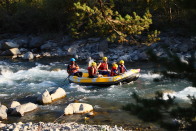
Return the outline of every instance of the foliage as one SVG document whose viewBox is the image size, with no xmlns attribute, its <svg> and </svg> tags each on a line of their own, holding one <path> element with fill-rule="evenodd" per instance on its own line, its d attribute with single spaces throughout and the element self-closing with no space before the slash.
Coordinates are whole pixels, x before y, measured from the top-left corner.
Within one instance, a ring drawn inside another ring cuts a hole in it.
<svg viewBox="0 0 196 131">
<path fill-rule="evenodd" d="M 132 97 L 133 97 L 137 104 L 128 104 L 124 106 L 123 105 L 123 109 L 129 111 L 133 114 L 135 114 L 140 118 L 145 121 L 155 122 L 154 121 L 160 120 L 164 117 L 163 116 L 160 110 L 167 109 L 172 105 L 174 104 L 174 101 L 175 97 L 171 98 L 173 97 L 168 96 L 169 99 L 167 100 L 163 100 L 163 94 L 160 92 L 156 92 L 155 97 L 154 99 L 145 99 L 140 97 L 135 93 L 133 93 Z"/>
<path fill-rule="evenodd" d="M 191 57 L 186 60 L 188 61 L 183 60 L 176 54 L 171 52 L 167 50 L 165 50 L 168 56 L 167 58 L 155 56 L 157 55 L 151 50 L 150 50 L 146 53 L 150 56 L 150 60 L 154 62 L 158 63 L 164 66 L 165 68 L 164 72 L 163 70 L 162 72 L 164 76 L 169 77 L 182 78 L 186 78 L 190 81 L 191 81 L 193 86 L 196 86 L 196 76 L 195 61 L 196 63 L 195 54 L 194 50 L 191 54 Z M 171 74 L 167 72 L 171 71 L 169 72 L 175 72 L 175 74 Z"/>
<path fill-rule="evenodd" d="M 122 42 L 137 43 L 135 36 L 141 35 L 143 31 L 147 30 L 150 26 L 152 23 L 151 17 L 152 17 L 149 11 L 145 12 L 145 14 L 141 17 L 135 13 L 134 11 L 132 16 L 128 14 L 127 13 L 124 17 L 117 11 L 111 10 L 113 9 L 108 6 L 104 5 L 101 0 L 98 1 L 100 1 L 100 5 L 95 4 L 95 5 L 91 7 L 85 3 L 81 4 L 80 2 L 74 3 L 75 9 L 76 11 L 75 16 L 75 20 L 70 24 L 70 28 L 73 35 L 77 38 L 86 36 L 87 37 L 94 35 L 96 36 L 100 36 L 104 38 L 106 38 L 110 41 L 114 42 L 115 41 Z M 155 42 L 160 39 L 157 38 L 159 33 L 160 32 L 156 31 L 155 30 L 156 34 L 149 35 L 151 39 L 147 39 L 149 40 L 148 44 L 154 42 Z"/>
<path fill-rule="evenodd" d="M 190 107 L 183 108 L 174 102 L 175 97 L 171 98 L 172 97 L 168 96 L 169 99 L 167 100 L 163 100 L 162 96 L 164 95 L 160 92 L 156 92 L 155 97 L 152 99 L 145 99 L 140 97 L 135 93 L 134 92 L 132 96 L 136 102 L 136 104 L 130 103 L 124 106 L 123 107 L 124 110 L 129 111 L 131 112 L 129 113 L 136 115 L 141 119 L 144 121 L 152 122 L 156 122 L 160 124 L 160 125 L 168 130 L 195 130 L 196 128 L 196 100 L 194 96 L 186 96 L 190 99 L 191 103 Z M 168 119 L 172 119 L 174 121 L 169 122 Z M 167 120 L 168 121 L 163 120 L 166 118 Z"/>
<path fill-rule="evenodd" d="M 196 30 L 195 22 L 196 10 L 195 1 L 191 0 L 121 0 L 105 0 L 100 4 L 100 0 L 91 1 L 85 0 L 17 0 L 0 0 L 0 33 L 34 33 L 63 32 L 68 34 L 76 32 L 82 32 L 84 37 L 84 35 L 89 34 L 96 35 L 104 37 L 108 37 L 112 41 L 119 39 L 119 42 L 128 40 L 129 41 L 134 40 L 138 41 L 138 34 L 142 33 L 146 34 L 146 29 L 148 29 L 150 24 L 152 24 L 149 30 L 159 29 L 170 28 L 170 24 L 177 26 L 178 28 L 182 27 L 192 31 Z M 156 36 L 160 33 L 155 31 L 144 39 L 149 43 L 159 40 Z M 91 11 L 96 11 L 89 19 L 87 17 Z M 91 10 L 84 11 L 84 7 Z M 126 25 L 134 26 L 131 28 Z M 78 25 L 78 27 L 73 27 L 74 25 Z M 76 4 L 80 1 L 80 5 Z M 84 20 L 83 24 L 80 20 Z M 150 12 L 146 12 L 147 9 Z M 75 22 L 79 20 L 79 23 Z M 85 28 L 85 31 L 81 31 Z M 88 14 L 83 14 L 85 12 Z M 81 15 L 80 17 L 76 15 Z M 80 10 L 81 12 L 77 12 Z M 170 23 L 168 27 L 168 23 Z M 77 37 L 81 35 L 77 35 Z"/>
</svg>

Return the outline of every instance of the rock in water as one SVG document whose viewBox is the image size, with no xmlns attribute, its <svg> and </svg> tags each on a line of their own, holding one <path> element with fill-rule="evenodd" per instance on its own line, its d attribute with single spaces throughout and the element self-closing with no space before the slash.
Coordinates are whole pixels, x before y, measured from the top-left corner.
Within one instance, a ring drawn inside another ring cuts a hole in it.
<svg viewBox="0 0 196 131">
<path fill-rule="evenodd" d="M 54 101 L 65 97 L 66 95 L 66 93 L 64 89 L 60 88 L 59 88 L 55 90 L 54 90 L 52 94 L 51 95 L 52 101 Z"/>
<path fill-rule="evenodd" d="M 12 101 L 11 106 L 10 104 L 10 108 L 15 108 L 20 105 L 22 105 L 17 101 Z"/>
<path fill-rule="evenodd" d="M 0 105 L 0 120 L 4 120 L 7 119 L 7 107 L 3 105 Z"/>
<path fill-rule="evenodd" d="M 65 108 L 64 113 L 66 115 L 68 115 L 76 113 L 86 113 L 92 111 L 93 109 L 92 105 L 84 103 L 72 103 L 70 104 Z"/>
<path fill-rule="evenodd" d="M 40 95 L 37 99 L 37 101 L 43 104 L 48 104 L 52 103 L 52 98 L 49 92 L 47 91 L 49 90 L 45 90 L 45 92 Z"/>
<path fill-rule="evenodd" d="M 13 109 L 14 110 L 10 113 L 13 115 L 17 115 L 24 116 L 25 113 L 32 111 L 38 108 L 39 107 L 35 104 L 30 102 L 25 104 L 20 105 Z"/>
</svg>

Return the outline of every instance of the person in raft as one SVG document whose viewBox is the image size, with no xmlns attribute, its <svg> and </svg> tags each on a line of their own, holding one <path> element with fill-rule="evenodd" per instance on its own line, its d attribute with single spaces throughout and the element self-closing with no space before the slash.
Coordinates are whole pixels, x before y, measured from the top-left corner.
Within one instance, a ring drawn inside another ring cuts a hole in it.
<svg viewBox="0 0 196 131">
<path fill-rule="evenodd" d="M 124 64 L 124 60 L 120 60 L 119 63 L 118 67 L 119 73 L 120 74 L 121 74 L 127 71 L 127 70 Z"/>
<path fill-rule="evenodd" d="M 76 62 L 75 58 L 71 58 L 70 61 L 71 62 L 67 67 L 67 71 L 69 75 L 71 75 L 75 76 L 82 77 L 83 73 L 79 71 L 78 72 L 79 67 L 76 63 Z"/>
<path fill-rule="evenodd" d="M 92 65 L 88 67 L 88 70 L 89 78 L 97 78 L 98 77 L 97 66 L 96 62 L 92 62 L 91 64 Z"/>
<path fill-rule="evenodd" d="M 99 74 L 103 75 L 107 75 L 110 76 L 110 69 L 109 71 L 108 66 L 107 59 L 108 61 L 107 57 L 103 57 L 102 60 L 104 61 L 98 64 L 100 65 L 97 66 Z"/>
<path fill-rule="evenodd" d="M 119 75 L 118 69 L 118 65 L 117 64 L 113 64 L 111 71 L 111 72 L 110 76 L 115 76 Z"/>
</svg>

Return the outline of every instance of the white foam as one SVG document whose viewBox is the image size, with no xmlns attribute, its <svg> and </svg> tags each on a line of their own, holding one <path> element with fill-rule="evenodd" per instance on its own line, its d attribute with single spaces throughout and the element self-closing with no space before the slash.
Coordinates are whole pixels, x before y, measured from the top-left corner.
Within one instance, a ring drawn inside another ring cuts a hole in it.
<svg viewBox="0 0 196 131">
<path fill-rule="evenodd" d="M 27 70 L 21 70 L 17 72 L 14 73 L 10 70 L 2 70 L 2 77 L 3 77 L 10 80 L 27 80 L 44 79 L 55 78 L 59 79 L 60 78 L 64 78 L 68 75 L 66 70 L 52 71 L 44 70 L 40 69 L 40 67 L 44 67 L 39 65 L 38 66 L 31 68 Z"/>
<path fill-rule="evenodd" d="M 28 84 L 28 86 L 32 87 L 36 87 L 34 88 L 39 87 L 47 87 L 56 86 L 56 83 L 55 83 L 51 81 L 44 81 L 40 83 L 32 83 Z"/>
<path fill-rule="evenodd" d="M 73 83 L 71 83 L 70 85 L 70 89 L 71 87 L 73 89 L 74 87 L 77 91 L 85 93 L 98 92 L 95 90 L 91 90 L 88 88 L 86 87 L 88 86 L 83 86 Z"/>
<path fill-rule="evenodd" d="M 194 87 L 187 87 L 181 91 L 177 92 L 165 93 L 164 94 L 163 98 L 166 99 L 164 100 L 168 99 L 167 95 L 169 95 L 173 97 L 174 96 L 177 98 L 175 99 L 189 100 L 187 96 L 189 95 L 192 96 L 196 96 L 196 88 Z"/>
<path fill-rule="evenodd" d="M 149 72 L 147 73 L 149 74 L 142 74 L 141 73 L 140 78 L 151 80 L 152 80 L 156 78 L 161 78 L 163 76 L 159 74 L 153 74 Z"/>
<path fill-rule="evenodd" d="M 9 70 L 5 69 L 6 70 L 2 70 L 1 74 L 3 75 L 0 75 L 0 85 L 6 85 L 10 86 L 15 85 L 15 82 L 12 80 L 10 80 L 10 76 L 14 75 L 13 74 L 13 72 Z"/>
<path fill-rule="evenodd" d="M 8 94 L 0 94 L 0 97 L 10 96 Z"/>
<path fill-rule="evenodd" d="M 78 90 L 76 91 L 79 91 L 85 93 L 90 93 L 91 91 L 90 90 L 86 90 L 85 88 L 80 87 L 76 89 Z"/>
</svg>

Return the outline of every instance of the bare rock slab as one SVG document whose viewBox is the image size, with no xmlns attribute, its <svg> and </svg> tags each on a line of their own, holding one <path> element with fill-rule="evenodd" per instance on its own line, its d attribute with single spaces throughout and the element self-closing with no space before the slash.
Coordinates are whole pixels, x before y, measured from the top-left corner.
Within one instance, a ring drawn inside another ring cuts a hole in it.
<svg viewBox="0 0 196 131">
<path fill-rule="evenodd" d="M 71 103 L 65 108 L 64 113 L 66 115 L 76 114 L 74 113 L 78 114 L 87 113 L 93 110 L 93 109 L 92 105 L 84 103 Z"/>
<path fill-rule="evenodd" d="M 39 97 L 38 95 L 37 101 L 40 103 L 45 104 L 49 104 L 57 100 L 65 97 L 66 95 L 66 93 L 64 89 L 62 88 L 58 88 L 54 90 L 49 93 L 48 90 L 45 90 Z"/>
<path fill-rule="evenodd" d="M 0 120 L 6 120 L 7 118 L 7 112 L 8 108 L 6 106 L 2 105 L 0 105 Z"/>
<path fill-rule="evenodd" d="M 44 104 L 48 104 L 52 103 L 52 99 L 50 93 L 49 94 L 48 90 L 45 90 L 39 97 L 38 95 L 37 101 L 40 103 Z"/>
<path fill-rule="evenodd" d="M 7 42 L 9 41 L 5 42 L 2 44 L 3 50 L 5 50 L 13 48 L 19 48 L 19 45 L 13 42 L 9 42 L 11 41 Z"/>
<path fill-rule="evenodd" d="M 17 115 L 24 116 L 24 114 L 32 111 L 37 109 L 39 107 L 35 104 L 30 102 L 25 104 L 20 105 L 13 109 L 12 113 L 10 114 L 14 115 Z"/>
<path fill-rule="evenodd" d="M 65 97 L 66 95 L 66 93 L 64 89 L 60 88 L 57 89 L 52 92 L 54 93 L 51 93 L 51 95 L 52 101 L 56 101 L 57 100 Z"/>
<path fill-rule="evenodd" d="M 22 105 L 17 101 L 12 101 L 11 105 L 10 103 L 10 108 L 15 108 L 20 105 Z"/>
</svg>

